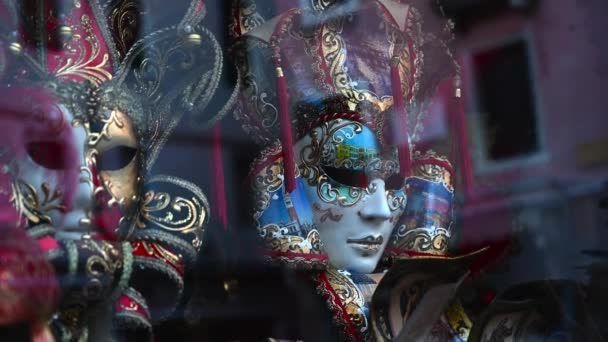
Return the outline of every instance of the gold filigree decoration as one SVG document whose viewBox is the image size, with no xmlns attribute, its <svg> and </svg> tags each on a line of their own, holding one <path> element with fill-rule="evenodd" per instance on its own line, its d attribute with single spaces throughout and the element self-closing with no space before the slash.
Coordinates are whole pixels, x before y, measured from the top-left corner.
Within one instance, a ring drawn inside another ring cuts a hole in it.
<svg viewBox="0 0 608 342">
<path fill-rule="evenodd" d="M 283 178 L 282 176 L 283 172 L 282 157 L 274 161 L 269 165 L 263 168 L 259 173 L 254 176 L 253 183 L 253 190 L 256 195 L 255 202 L 255 213 L 256 211 L 255 219 L 259 218 L 264 210 L 270 205 L 271 194 L 279 190 L 283 184 Z"/>
<path fill-rule="evenodd" d="M 306 179 L 309 185 L 317 187 L 317 194 L 325 203 L 336 203 L 341 206 L 351 206 L 357 203 L 363 197 L 365 193 L 364 189 L 353 187 L 343 187 L 337 184 L 330 179 L 321 168 L 321 159 L 331 159 L 330 152 L 327 147 L 331 139 L 335 143 L 340 143 L 347 139 L 351 138 L 362 131 L 363 126 L 360 122 L 346 121 L 341 119 L 337 119 L 325 123 L 315 130 L 310 133 L 311 137 L 311 141 L 309 145 L 304 146 L 300 151 L 302 163 L 300 167 L 303 178 Z"/>
<path fill-rule="evenodd" d="M 445 312 L 446 317 L 449 324 L 453 331 L 457 333 L 460 339 L 467 342 L 473 324 L 471 320 L 466 313 L 466 312 L 460 301 L 456 301 L 450 305 Z"/>
<path fill-rule="evenodd" d="M 121 1 L 119 5 L 112 10 L 111 17 L 111 22 L 115 38 L 118 51 L 121 57 L 123 57 L 138 37 L 139 16 L 138 1 Z"/>
<path fill-rule="evenodd" d="M 359 334 L 364 337 L 367 335 L 368 330 L 368 321 L 364 311 L 365 303 L 364 295 L 354 282 L 347 276 L 334 269 L 330 269 L 326 273 L 328 279 L 334 291 L 338 296 L 351 322 Z"/>
<path fill-rule="evenodd" d="M 54 72 L 57 77 L 71 77 L 76 76 L 88 80 L 97 85 L 112 78 L 112 74 L 107 70 L 109 63 L 109 53 L 102 53 L 102 47 L 94 31 L 91 19 L 88 15 L 82 15 L 80 25 L 75 25 L 71 28 L 76 32 L 81 30 L 85 37 L 80 33 L 75 33 L 69 41 L 64 44 L 64 50 L 67 52 L 65 56 L 59 56 L 55 57 L 59 60 L 58 66 Z"/>
<path fill-rule="evenodd" d="M 392 244 L 401 249 L 436 255 L 446 255 L 450 234 L 448 230 L 443 228 L 418 228 L 412 229 L 407 226 L 409 225 L 401 225 L 393 236 L 394 240 Z"/>
<path fill-rule="evenodd" d="M 259 26 L 265 22 L 264 18 L 257 12 L 256 2 L 252 1 L 243 5 L 239 9 L 239 13 L 238 18 L 240 30 L 240 34 L 245 34 L 255 28 Z"/>
<path fill-rule="evenodd" d="M 103 126 L 102 130 L 98 133 L 91 131 L 90 123 L 86 122 L 83 125 L 87 132 L 87 147 L 95 147 L 102 139 L 109 140 L 112 138 L 111 134 L 108 132 L 113 122 L 117 128 L 122 129 L 125 125 L 124 121 L 120 118 L 117 110 L 112 110 L 108 118 L 99 118 Z M 76 127 L 82 122 L 75 120 L 72 124 Z"/>
<path fill-rule="evenodd" d="M 261 152 L 261 156 L 252 163 L 251 169 L 256 171 L 250 175 L 252 189 L 255 196 L 254 201 L 254 219 L 257 221 L 268 207 L 271 199 L 272 194 L 280 190 L 283 185 L 283 171 L 283 158 L 280 156 L 282 151 L 280 143 L 277 142 Z M 295 178 L 300 177 L 300 170 L 296 169 Z"/>
<path fill-rule="evenodd" d="M 166 192 L 161 192 L 149 191 L 144 195 L 142 211 L 137 222 L 138 228 L 145 228 L 145 220 L 153 222 L 164 229 L 169 231 L 189 233 L 199 228 L 207 215 L 206 210 L 203 210 L 203 204 L 194 196 L 187 198 L 179 196 L 173 196 Z"/>
<path fill-rule="evenodd" d="M 358 89 L 349 74 L 346 64 L 348 51 L 347 44 L 342 36 L 345 18 L 330 19 L 323 27 L 322 32 L 322 45 L 323 57 L 329 68 L 330 76 L 337 91 L 346 98 L 350 109 L 355 110 L 357 105 L 364 101 L 368 101 L 377 106 L 384 112 L 392 102 L 392 97 L 388 96 L 380 96 L 369 90 L 363 89 Z M 361 70 L 365 70 L 366 63 L 360 59 L 355 59 Z M 389 44 L 388 50 L 393 50 L 393 44 Z M 368 77 L 376 78 L 372 73 Z"/>
<path fill-rule="evenodd" d="M 264 226 L 258 230 L 265 247 L 271 251 L 280 252 L 287 252 L 301 254 L 322 254 L 321 247 L 321 240 L 318 232 L 315 228 L 309 232 L 305 238 L 303 237 L 292 235 L 287 235 L 287 230 L 282 228 L 275 224 L 270 224 L 265 226 Z"/>
<path fill-rule="evenodd" d="M 436 152 L 429 150 L 423 154 L 419 151 L 416 151 L 414 155 L 414 160 L 418 161 L 417 166 L 413 169 L 414 176 L 436 183 L 442 183 L 450 192 L 454 192 L 452 173 L 452 166 L 449 160 L 444 156 L 439 156 Z"/>
<path fill-rule="evenodd" d="M 153 243 L 145 241 L 139 241 L 134 244 L 134 247 L 136 250 L 138 245 L 141 245 L 148 255 L 153 256 L 157 256 L 167 261 L 172 264 L 178 265 L 182 262 L 182 258 L 174 253 L 165 248 L 160 244 Z"/>
<path fill-rule="evenodd" d="M 12 191 L 11 202 L 20 214 L 24 216 L 30 221 L 34 223 L 39 223 L 43 221 L 51 222 L 52 221 L 48 213 L 55 211 L 63 211 L 67 208 L 61 203 L 63 196 L 62 191 L 55 189 L 51 189 L 49 184 L 45 182 L 41 185 L 41 191 L 42 197 L 39 197 L 38 191 L 31 185 L 21 180 L 17 180 L 12 186 Z"/>
<path fill-rule="evenodd" d="M 169 232 L 177 238 L 188 241 L 197 251 L 202 244 L 203 229 L 208 220 L 209 206 L 207 199 L 200 188 L 194 184 L 180 178 L 163 175 L 158 175 L 151 178 L 143 187 L 150 189 L 143 195 L 137 215 L 127 235 L 127 239 L 136 230 L 159 229 Z"/>
</svg>

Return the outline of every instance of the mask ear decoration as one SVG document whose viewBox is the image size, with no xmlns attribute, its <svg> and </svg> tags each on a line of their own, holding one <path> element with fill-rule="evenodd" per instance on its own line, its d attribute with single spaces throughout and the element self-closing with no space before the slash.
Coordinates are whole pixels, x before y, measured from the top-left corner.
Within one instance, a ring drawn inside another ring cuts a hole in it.
<svg viewBox="0 0 608 342">
<path fill-rule="evenodd" d="M 407 123 L 408 121 L 408 117 L 405 105 L 405 101 L 401 86 L 401 79 L 399 71 L 399 56 L 393 56 L 391 63 L 390 69 L 392 94 L 394 103 L 395 115 L 400 132 L 403 132 L 404 136 L 397 137 L 400 168 L 400 177 L 407 177 L 411 175 L 411 153 Z M 400 51 L 399 49 L 395 49 L 396 51 Z"/>
</svg>

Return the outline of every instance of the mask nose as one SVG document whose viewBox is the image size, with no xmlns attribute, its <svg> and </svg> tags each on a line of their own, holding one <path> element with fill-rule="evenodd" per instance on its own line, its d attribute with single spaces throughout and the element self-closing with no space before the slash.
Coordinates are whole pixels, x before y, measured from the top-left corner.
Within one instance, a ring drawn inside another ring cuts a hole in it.
<svg viewBox="0 0 608 342">
<path fill-rule="evenodd" d="M 390 219 L 390 214 L 391 214 L 387 198 L 385 194 L 385 184 L 383 180 L 379 179 L 375 179 L 370 182 L 369 189 L 370 194 L 368 196 L 367 200 L 363 203 L 363 207 L 358 213 L 363 221 L 375 223 L 382 223 Z"/>
</svg>

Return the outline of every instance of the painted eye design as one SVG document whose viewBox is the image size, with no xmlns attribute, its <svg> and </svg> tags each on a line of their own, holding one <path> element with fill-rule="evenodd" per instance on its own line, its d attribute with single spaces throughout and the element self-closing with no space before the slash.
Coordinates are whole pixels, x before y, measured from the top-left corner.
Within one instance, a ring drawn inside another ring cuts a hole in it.
<svg viewBox="0 0 608 342">
<path fill-rule="evenodd" d="M 398 174 L 394 174 L 390 176 L 385 180 L 385 186 L 386 190 L 400 190 L 404 187 L 405 183 L 405 181 L 404 177 L 403 177 Z"/>
<path fill-rule="evenodd" d="M 36 163 L 45 168 L 53 170 L 61 170 L 67 168 L 67 156 L 68 146 L 62 143 L 53 141 L 42 141 L 38 142 L 31 142 L 26 145 L 26 150 L 31 159 Z"/>
<path fill-rule="evenodd" d="M 112 148 L 97 155 L 96 158 L 96 162 L 97 166 L 100 171 L 114 171 L 119 170 L 125 167 L 134 159 L 138 149 L 124 145 L 120 145 Z"/>
<path fill-rule="evenodd" d="M 337 182 L 343 185 L 354 187 L 363 188 L 367 187 L 369 183 L 369 179 L 367 175 L 364 170 L 352 170 L 342 169 L 331 167 L 322 166 L 323 171 L 327 174 L 328 177 Z"/>
</svg>

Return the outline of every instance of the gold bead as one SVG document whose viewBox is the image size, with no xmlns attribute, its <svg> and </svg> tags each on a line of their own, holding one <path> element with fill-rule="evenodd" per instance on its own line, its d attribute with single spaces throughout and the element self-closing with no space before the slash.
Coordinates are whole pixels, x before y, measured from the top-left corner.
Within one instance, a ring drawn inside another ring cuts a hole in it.
<svg viewBox="0 0 608 342">
<path fill-rule="evenodd" d="M 79 226 L 82 227 L 90 227 L 92 223 L 90 219 L 88 218 L 81 218 L 79 221 Z"/>
<path fill-rule="evenodd" d="M 462 97 L 462 93 L 461 88 L 456 88 L 455 91 L 455 96 L 456 98 L 460 98 Z"/>
<path fill-rule="evenodd" d="M 186 38 L 186 42 L 189 46 L 193 47 L 200 46 L 202 43 L 202 37 L 200 34 L 194 33 L 190 33 L 192 34 L 188 34 Z"/>
<path fill-rule="evenodd" d="M 56 29 L 57 36 L 62 42 L 66 42 L 67 41 L 72 37 L 73 33 L 72 28 L 69 26 L 65 25 L 61 25 Z"/>
<path fill-rule="evenodd" d="M 9 45 L 9 50 L 16 55 L 22 54 L 21 53 L 23 49 L 22 46 L 18 43 L 16 42 L 14 42 Z"/>
<path fill-rule="evenodd" d="M 276 75 L 279 77 L 284 77 L 284 75 L 283 71 L 281 67 L 276 67 Z"/>
<path fill-rule="evenodd" d="M 225 280 L 223 284 L 224 288 L 225 291 L 229 293 L 235 290 L 237 290 L 236 289 L 238 285 L 238 281 L 234 279 L 227 279 L 229 280 Z"/>
</svg>

